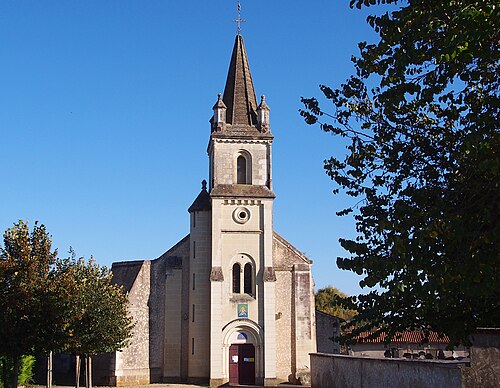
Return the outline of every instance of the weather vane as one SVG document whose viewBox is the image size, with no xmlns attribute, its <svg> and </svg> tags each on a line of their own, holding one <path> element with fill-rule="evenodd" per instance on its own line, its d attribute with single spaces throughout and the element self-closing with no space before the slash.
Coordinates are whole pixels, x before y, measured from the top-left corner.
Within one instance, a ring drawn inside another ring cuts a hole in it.
<svg viewBox="0 0 500 388">
<path fill-rule="evenodd" d="M 241 24 L 242 22 L 246 22 L 246 20 L 242 19 L 241 18 L 241 7 L 240 0 L 238 0 L 237 11 L 238 9 L 238 18 L 239 19 L 235 20 L 232 21 L 237 23 L 237 31 L 238 35 L 241 35 Z"/>
</svg>

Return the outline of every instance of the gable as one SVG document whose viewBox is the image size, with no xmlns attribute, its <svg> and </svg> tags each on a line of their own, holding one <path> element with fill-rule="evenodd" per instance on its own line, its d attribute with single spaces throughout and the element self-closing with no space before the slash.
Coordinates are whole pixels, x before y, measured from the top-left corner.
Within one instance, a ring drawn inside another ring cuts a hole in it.
<svg viewBox="0 0 500 388">
<path fill-rule="evenodd" d="M 124 286 L 123 287 L 125 292 L 130 292 L 144 263 L 143 259 L 139 261 L 117 262 L 112 264 L 111 271 L 113 275 L 112 279 L 112 283 Z"/>
<path fill-rule="evenodd" d="M 183 258 L 189 259 L 190 240 L 190 236 L 189 234 L 186 236 L 159 257 L 153 261 L 155 262 L 160 261 L 165 261 L 166 269 L 182 269 L 182 264 Z"/>
<path fill-rule="evenodd" d="M 275 231 L 273 231 L 273 252 L 274 270 L 291 270 L 295 264 L 299 264 L 306 265 L 310 268 L 312 261 Z"/>
</svg>

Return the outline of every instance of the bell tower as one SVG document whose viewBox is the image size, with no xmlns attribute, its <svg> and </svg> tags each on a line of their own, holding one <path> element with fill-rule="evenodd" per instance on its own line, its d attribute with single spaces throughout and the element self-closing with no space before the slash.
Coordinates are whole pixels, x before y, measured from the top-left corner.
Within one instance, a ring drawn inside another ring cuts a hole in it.
<svg viewBox="0 0 500 388">
<path fill-rule="evenodd" d="M 219 94 L 218 99 L 213 108 L 214 113 L 211 121 L 211 133 L 208 147 L 209 163 L 209 192 L 211 203 L 211 262 L 210 285 L 210 379 L 212 387 L 234 378 L 233 368 L 248 368 L 250 379 L 246 383 L 261 384 L 272 383 L 276 377 L 275 278 L 273 266 L 273 201 L 275 197 L 272 187 L 272 148 L 273 136 L 270 129 L 269 110 L 263 95 L 258 105 L 248 62 L 243 37 L 238 33 L 235 40 L 226 83 L 223 95 Z"/>
</svg>

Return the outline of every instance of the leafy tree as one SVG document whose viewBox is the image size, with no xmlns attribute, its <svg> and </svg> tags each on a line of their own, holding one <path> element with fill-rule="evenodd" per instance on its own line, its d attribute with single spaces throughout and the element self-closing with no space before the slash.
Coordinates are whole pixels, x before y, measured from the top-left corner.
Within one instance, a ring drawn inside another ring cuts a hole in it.
<svg viewBox="0 0 500 388">
<path fill-rule="evenodd" d="M 109 352 L 119 351 L 128 345 L 134 325 L 133 321 L 128 312 L 128 299 L 122 287 L 112 283 L 112 272 L 104 266 L 100 266 L 92 259 L 87 262 L 82 258 L 76 260 L 74 258 L 58 261 L 58 280 L 65 285 L 68 298 L 67 317 L 65 324 L 67 337 L 66 350 L 87 356 L 88 376 L 90 376 L 90 362 L 93 355 Z M 77 379 L 79 379 L 79 360 L 77 360 Z M 90 377 L 87 383 L 91 385 Z"/>
<path fill-rule="evenodd" d="M 331 286 L 326 287 L 318 290 L 315 294 L 315 309 L 348 321 L 352 319 L 356 315 L 356 311 L 351 309 L 346 308 L 342 306 L 340 301 L 348 296 L 346 294 Z"/>
<path fill-rule="evenodd" d="M 50 268 L 54 264 L 58 251 L 51 251 L 51 239 L 43 225 L 35 224 L 31 234 L 27 223 L 20 221 L 4 233 L 4 246 L 0 248 L 0 354 L 11 359 L 13 364 L 12 386 L 17 387 L 20 360 L 22 355 L 31 354 L 34 350 L 43 346 L 44 336 L 43 338 L 44 326 L 48 324 L 45 308 L 45 298 L 50 276 Z"/>
<path fill-rule="evenodd" d="M 346 156 L 325 160 L 326 173 L 337 183 L 336 194 L 341 189 L 354 198 L 357 205 L 339 211 L 339 215 L 353 214 L 356 224 L 357 238 L 339 240 L 350 256 L 337 258 L 338 267 L 364 275 L 360 285 L 372 289 L 366 294 L 344 299 L 344 305 L 357 308 L 360 313 L 352 321 L 351 338 L 361 331 L 375 328 L 392 335 L 407 329 L 434 330 L 448 335 L 453 343 L 466 342 L 469 334 L 478 326 L 499 326 L 499 203 L 499 199 L 500 21 L 500 4 L 490 0 L 406 0 L 350 0 L 351 7 L 374 7 L 376 13 L 366 19 L 381 39 L 375 44 L 359 43 L 360 55 L 353 58 L 356 73 L 337 89 L 321 86 L 324 96 L 334 104 L 331 112 L 325 112 L 316 98 L 302 99 L 306 107 L 301 113 L 309 124 L 319 123 L 322 129 L 347 140 Z"/>
<path fill-rule="evenodd" d="M 105 267 L 99 267 L 92 258 L 87 264 L 83 259 L 57 259 L 57 251 L 51 251 L 51 239 L 44 226 L 36 223 L 31 234 L 27 223 L 21 221 L 4 233 L 4 247 L 0 247 L 0 358 L 2 362 L 2 375 L 6 387 L 5 376 L 11 375 L 13 388 L 17 386 L 21 356 L 36 352 L 70 351 L 91 356 L 96 354 L 120 350 L 127 345 L 134 325 L 127 311 L 128 301 L 122 287 L 111 283 L 112 273 Z"/>
</svg>

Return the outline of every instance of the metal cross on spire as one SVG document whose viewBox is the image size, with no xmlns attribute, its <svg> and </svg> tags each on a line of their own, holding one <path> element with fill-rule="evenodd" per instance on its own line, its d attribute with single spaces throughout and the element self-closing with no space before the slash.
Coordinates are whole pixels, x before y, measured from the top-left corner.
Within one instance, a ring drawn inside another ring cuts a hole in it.
<svg viewBox="0 0 500 388">
<path fill-rule="evenodd" d="M 238 19 L 232 21 L 237 23 L 237 34 L 240 35 L 241 35 L 241 24 L 242 22 L 246 22 L 246 20 L 242 19 L 241 18 L 241 7 L 240 0 L 238 0 L 237 11 L 238 9 Z"/>
</svg>

